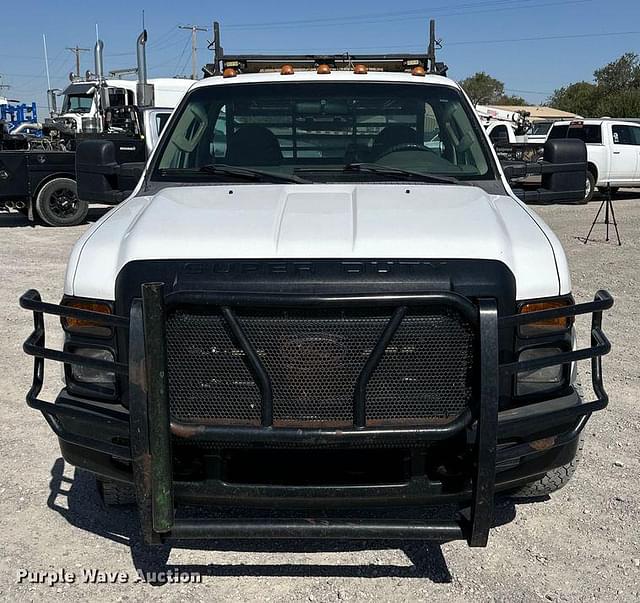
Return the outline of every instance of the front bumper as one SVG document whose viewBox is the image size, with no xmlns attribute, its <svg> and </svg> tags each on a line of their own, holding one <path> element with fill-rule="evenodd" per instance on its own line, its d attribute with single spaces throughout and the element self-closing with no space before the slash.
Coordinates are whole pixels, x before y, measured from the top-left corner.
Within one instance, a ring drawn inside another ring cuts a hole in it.
<svg viewBox="0 0 640 603">
<path fill-rule="evenodd" d="M 227 320 L 255 373 L 262 379 L 263 410 L 261 427 L 186 425 L 171 420 L 167 393 L 163 287 L 157 283 L 142 286 L 142 300 L 134 300 L 129 318 L 107 315 L 42 302 L 38 293 L 30 290 L 21 299 L 21 306 L 34 311 L 34 331 L 25 343 L 24 350 L 35 357 L 33 383 L 27 397 L 28 405 L 41 411 L 60 440 L 64 456 L 71 463 L 112 479 L 134 482 L 144 534 L 148 542 L 187 538 L 259 537 L 280 538 L 308 537 L 465 539 L 473 546 L 485 546 L 493 519 L 494 492 L 514 488 L 572 460 L 579 436 L 592 412 L 605 408 L 609 400 L 603 386 L 601 357 L 611 349 L 602 329 L 602 312 L 614 303 L 608 292 L 599 291 L 593 302 L 523 315 L 499 317 L 494 299 L 480 299 L 476 307 L 456 294 L 376 296 L 374 301 L 404 307 L 411 303 L 454 303 L 463 305 L 478 328 L 480 348 L 480 395 L 474 406 L 448 425 L 417 428 L 364 428 L 365 396 L 354 395 L 354 428 L 345 429 L 313 429 L 273 428 L 271 424 L 268 376 L 261 374 L 260 361 L 234 320 L 233 300 L 223 300 Z M 228 483 L 221 479 L 195 482 L 179 479 L 174 472 L 172 448 L 177 442 L 194 442 L 222 447 L 239 443 L 256 447 L 295 447 L 313 449 L 399 446 L 427 450 L 463 437 L 473 453 L 467 477 L 452 488 L 444 482 L 414 474 L 402 483 L 350 486 L 286 486 Z M 325 505 L 442 503 L 457 501 L 469 508 L 447 522 L 307 520 L 202 520 L 178 519 L 175 511 L 180 504 L 192 502 L 308 506 L 321 510 Z M 538 320 L 592 313 L 591 347 L 546 358 L 501 364 L 498 360 L 498 329 Z M 586 403 L 574 392 L 561 398 L 498 413 L 498 385 L 501 372 L 516 372 L 578 361 L 591 358 L 593 386 L 597 399 Z M 129 331 L 129 362 L 127 366 L 45 348 L 44 313 L 88 319 Z M 43 384 L 45 359 L 100 368 L 129 375 L 129 410 L 115 410 L 113 405 L 78 399 L 63 391 L 54 404 L 38 399 Z M 362 392 L 375 366 L 375 355 L 382 355 L 393 334 L 393 317 L 363 370 Z M 324 299 L 314 298 L 314 303 L 362 303 L 363 297 L 336 296 Z M 271 303 L 309 303 L 309 299 L 286 298 Z"/>
</svg>

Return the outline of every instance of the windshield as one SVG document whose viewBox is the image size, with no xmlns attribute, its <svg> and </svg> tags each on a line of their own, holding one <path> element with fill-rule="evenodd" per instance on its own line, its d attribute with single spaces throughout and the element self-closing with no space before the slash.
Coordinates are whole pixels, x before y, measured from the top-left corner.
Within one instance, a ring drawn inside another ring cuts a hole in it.
<svg viewBox="0 0 640 603">
<path fill-rule="evenodd" d="M 423 175 L 444 176 L 458 180 L 488 179 L 493 177 L 488 150 L 478 124 L 456 90 L 447 86 L 427 85 L 345 83 L 299 83 L 283 83 L 223 85 L 198 88 L 190 94 L 164 140 L 155 164 L 152 180 L 179 181 L 230 181 L 238 178 L 238 170 L 221 169 L 231 166 L 284 175 L 303 176 L 306 181 L 372 181 L 410 179 Z M 353 164 L 366 164 L 368 169 L 352 169 Z"/>
<path fill-rule="evenodd" d="M 69 94 L 65 95 L 63 107 L 63 113 L 89 113 L 92 107 L 93 101 L 93 95 L 78 93 L 80 94 Z"/>
</svg>

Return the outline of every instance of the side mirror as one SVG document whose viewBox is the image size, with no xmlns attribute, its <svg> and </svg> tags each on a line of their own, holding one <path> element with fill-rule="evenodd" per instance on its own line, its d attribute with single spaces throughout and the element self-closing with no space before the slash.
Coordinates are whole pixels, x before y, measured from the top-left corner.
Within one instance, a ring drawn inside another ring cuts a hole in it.
<svg viewBox="0 0 640 603">
<path fill-rule="evenodd" d="M 587 150 L 585 142 L 579 139 L 567 138 L 569 139 L 557 139 L 546 141 L 544 149 L 544 162 L 556 167 L 556 170 L 543 171 L 542 178 L 542 189 L 562 195 L 562 200 L 569 201 L 580 201 L 584 199 L 586 192 L 587 164 Z"/>
<path fill-rule="evenodd" d="M 132 192 L 143 173 L 145 162 L 134 162 L 118 163 L 116 142 L 110 140 L 92 139 L 78 141 L 76 152 L 76 173 L 78 197 L 82 200 L 91 203 L 116 204 L 121 202 Z"/>
<path fill-rule="evenodd" d="M 543 160 L 535 163 L 515 162 L 524 164 L 525 175 L 542 175 L 541 187 L 536 190 L 514 190 L 515 194 L 525 202 L 533 202 L 546 203 L 580 201 L 584 199 L 586 192 L 587 162 L 587 151 L 584 141 L 577 139 L 553 139 L 545 142 Z M 519 174 L 522 168 L 510 168 L 509 163 L 504 166 L 505 176 L 509 179 L 522 176 L 509 176 L 515 169 Z"/>
</svg>

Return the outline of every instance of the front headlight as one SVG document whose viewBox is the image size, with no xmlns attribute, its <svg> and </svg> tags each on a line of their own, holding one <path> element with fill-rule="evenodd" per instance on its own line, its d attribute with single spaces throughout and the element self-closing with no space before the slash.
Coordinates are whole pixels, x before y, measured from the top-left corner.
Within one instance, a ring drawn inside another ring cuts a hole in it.
<svg viewBox="0 0 640 603">
<path fill-rule="evenodd" d="M 74 380 L 79 383 L 97 385 L 107 387 L 112 387 L 115 382 L 115 372 L 106 370 L 76 365 L 71 365 L 71 374 Z M 72 352 L 80 356 L 113 362 L 114 360 L 113 354 L 108 350 L 93 348 L 76 348 Z"/>
<path fill-rule="evenodd" d="M 563 365 L 557 365 L 528 371 L 522 371 L 517 374 L 517 394 L 520 396 L 537 393 L 542 393 L 556 388 L 562 383 L 564 370 Z M 524 361 L 549 357 L 562 353 L 562 349 L 555 347 L 541 347 L 537 348 L 533 348 L 522 351 L 519 356 L 519 361 Z"/>
</svg>

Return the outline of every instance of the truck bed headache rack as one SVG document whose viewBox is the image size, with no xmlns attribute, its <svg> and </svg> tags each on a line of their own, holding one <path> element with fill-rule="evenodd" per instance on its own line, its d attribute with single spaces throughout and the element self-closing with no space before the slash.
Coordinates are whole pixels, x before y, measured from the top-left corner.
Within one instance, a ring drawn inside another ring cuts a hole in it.
<svg viewBox="0 0 640 603">
<path fill-rule="evenodd" d="M 204 77 L 220 76 L 226 68 L 232 68 L 238 73 L 255 73 L 279 71 L 285 65 L 290 65 L 296 70 L 316 70 L 319 65 L 327 65 L 333 70 L 352 71 L 357 64 L 363 64 L 371 71 L 404 72 L 420 66 L 428 73 L 446 76 L 448 67 L 445 63 L 436 60 L 436 50 L 442 47 L 435 33 L 435 20 L 431 19 L 429 23 L 429 38 L 426 53 L 406 54 L 352 54 L 347 51 L 336 54 L 232 54 L 226 54 L 221 43 L 220 24 L 214 21 L 213 40 L 208 47 L 214 52 L 214 62 L 203 66 Z"/>
<path fill-rule="evenodd" d="M 557 411 L 558 416 L 577 423 L 568 437 L 576 437 L 592 412 L 602 409 L 609 403 L 602 379 L 602 358 L 611 348 L 602 328 L 602 313 L 614 303 L 607 291 L 598 291 L 593 302 L 510 316 L 499 316 L 495 298 L 483 298 L 474 302 L 451 292 L 403 295 L 331 296 L 235 295 L 190 293 L 196 302 L 218 305 L 247 363 L 259 381 L 263 407 L 259 426 L 177 424 L 171 417 L 167 372 L 166 301 L 163 283 L 143 283 L 140 297 L 133 300 L 129 317 L 110 315 L 42 302 L 38 291 L 29 290 L 20 298 L 20 306 L 33 312 L 34 330 L 23 345 L 26 353 L 34 356 L 33 384 L 27 396 L 28 405 L 41 411 L 59 438 L 132 463 L 135 490 L 145 539 L 152 544 L 174 539 L 241 538 L 316 538 L 449 540 L 465 539 L 473 546 L 485 546 L 493 520 L 496 462 L 518 457 L 529 444 L 517 443 L 498 448 L 498 403 L 499 375 L 589 359 L 595 400 Z M 377 442 L 406 437 L 427 443 L 467 431 L 471 437 L 474 458 L 469 475 L 472 486 L 471 505 L 449 521 L 374 520 L 313 518 L 305 519 L 178 519 L 173 497 L 200 486 L 174 479 L 172 444 L 173 438 L 238 441 L 249 443 L 292 442 L 300 440 L 309 444 Z M 237 308 L 249 305 L 267 307 L 311 305 L 315 307 L 356 306 L 375 303 L 394 308 L 392 315 L 365 363 L 353 398 L 354 410 L 353 426 L 339 429 L 300 429 L 274 427 L 270 378 L 236 316 Z M 366 427 L 363 419 L 366 415 L 366 386 L 409 307 L 414 304 L 456 304 L 471 316 L 478 333 L 479 385 L 476 400 L 460 420 L 443 427 Z M 45 359 L 114 371 L 129 378 L 129 414 L 113 410 L 101 433 L 92 437 L 72 435 L 64 426 L 65 418 L 78 422 L 90 417 L 92 410 L 59 400 L 54 404 L 38 398 L 43 387 Z M 592 313 L 591 346 L 543 358 L 517 362 L 499 363 L 498 330 L 528 323 Z M 44 314 L 88 320 L 119 330 L 129 341 L 128 364 L 106 361 L 45 347 Z M 129 441 L 108 437 L 113 423 L 129 427 Z M 552 446 L 562 445 L 562 436 Z"/>
</svg>

